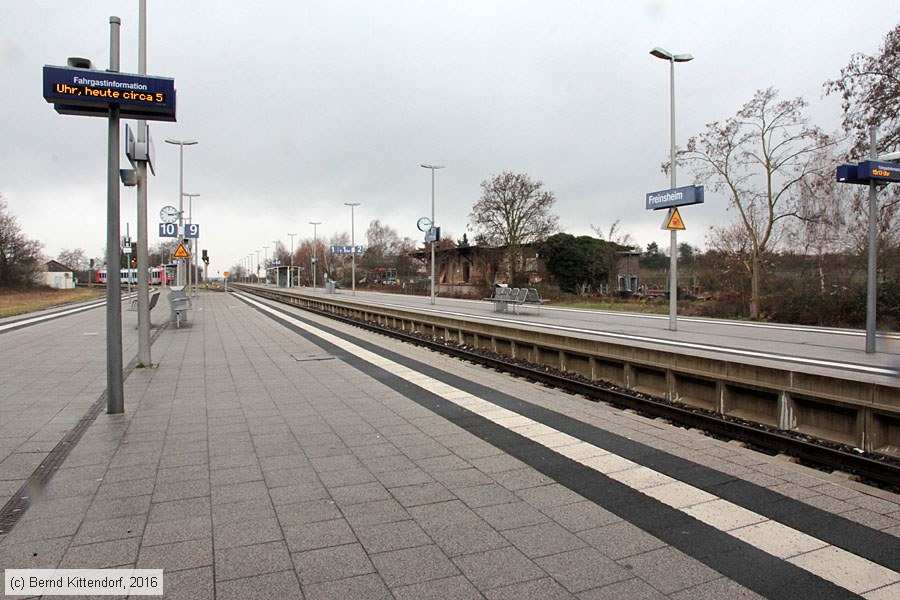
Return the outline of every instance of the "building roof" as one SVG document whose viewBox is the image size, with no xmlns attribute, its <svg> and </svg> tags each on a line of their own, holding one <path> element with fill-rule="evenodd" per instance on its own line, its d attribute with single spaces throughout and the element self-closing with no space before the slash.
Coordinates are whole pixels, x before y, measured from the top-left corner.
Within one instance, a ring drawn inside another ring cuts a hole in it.
<svg viewBox="0 0 900 600">
<path fill-rule="evenodd" d="M 50 260 L 45 263 L 47 273 L 48 272 L 73 272 L 73 270 L 65 265 L 55 260 Z"/>
</svg>

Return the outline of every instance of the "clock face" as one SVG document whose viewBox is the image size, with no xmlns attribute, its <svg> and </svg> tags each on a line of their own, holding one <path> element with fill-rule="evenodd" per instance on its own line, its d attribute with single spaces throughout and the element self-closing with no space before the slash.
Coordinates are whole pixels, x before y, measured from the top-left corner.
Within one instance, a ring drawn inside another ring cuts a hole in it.
<svg viewBox="0 0 900 600">
<path fill-rule="evenodd" d="M 172 206 L 164 206 L 160 211 L 160 218 L 162 222 L 167 223 L 173 223 L 177 221 L 179 213 L 178 209 Z"/>
<path fill-rule="evenodd" d="M 421 217 L 417 222 L 417 227 L 420 231 L 425 232 L 431 228 L 432 224 L 431 219 L 427 217 Z"/>
</svg>

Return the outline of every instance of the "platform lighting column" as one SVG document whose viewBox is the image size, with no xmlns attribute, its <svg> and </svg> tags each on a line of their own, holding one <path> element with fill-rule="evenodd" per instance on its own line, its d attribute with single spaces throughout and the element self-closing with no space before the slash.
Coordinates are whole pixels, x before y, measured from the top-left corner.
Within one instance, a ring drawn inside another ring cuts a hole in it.
<svg viewBox="0 0 900 600">
<path fill-rule="evenodd" d="M 435 217 L 435 170 L 444 168 L 444 166 L 423 164 L 422 163 L 421 167 L 431 170 L 432 179 L 431 194 L 431 223 L 432 233 L 436 232 Z M 431 279 L 430 302 L 433 306 L 435 302 L 435 240 L 431 241 Z"/>
<path fill-rule="evenodd" d="M 258 285 L 260 281 L 259 274 L 259 266 L 260 268 L 259 255 L 261 251 L 262 250 L 256 250 L 256 282 Z"/>
<path fill-rule="evenodd" d="M 267 246 L 263 246 L 264 257 L 263 262 L 263 273 L 265 277 L 265 284 L 268 285 L 268 263 L 267 252 L 268 248 Z"/>
<path fill-rule="evenodd" d="M 147 161 L 137 160 L 135 166 L 137 185 L 137 245 L 138 291 L 137 297 L 138 319 L 138 354 L 139 364 L 149 367 L 152 363 L 150 336 L 149 279 L 148 230 L 147 204 L 148 186 L 147 175 Z M 147 75 L 147 13 L 146 0 L 139 0 L 139 9 L 138 74 Z M 148 142 L 146 120 L 137 120 L 137 143 L 143 144 Z"/>
<path fill-rule="evenodd" d="M 876 353 L 876 326 L 877 290 L 877 186 L 873 179 L 869 181 L 868 223 L 867 278 L 866 324 L 865 347 L 866 353 Z M 876 127 L 870 127 L 870 159 L 877 160 Z"/>
<path fill-rule="evenodd" d="M 272 257 L 273 265 L 273 269 L 275 272 L 276 277 L 275 278 L 275 283 L 276 287 L 278 286 L 280 269 L 280 265 L 275 265 L 277 248 L 278 244 L 278 241 L 273 241 L 273 259 Z"/>
<path fill-rule="evenodd" d="M 314 229 L 313 259 L 312 267 L 313 271 L 313 285 L 314 291 L 316 288 L 317 259 L 317 225 L 321 224 L 321 222 L 309 222 L 309 224 L 313 225 Z"/>
<path fill-rule="evenodd" d="M 351 266 L 352 288 L 352 295 L 355 295 L 356 276 L 355 273 L 355 258 L 356 254 L 355 235 L 355 230 L 354 211 L 355 207 L 360 205 L 360 203 L 343 203 L 346 205 L 351 207 L 351 239 L 352 261 Z"/>
<path fill-rule="evenodd" d="M 188 283 L 191 295 L 196 296 L 195 290 L 199 282 L 199 276 L 196 259 L 197 249 L 199 246 L 199 238 L 193 238 L 192 246 L 192 250 L 188 272 Z M 188 218 L 187 220 L 189 224 L 193 224 L 192 217 L 192 199 L 201 195 L 198 193 L 183 193 L 183 196 L 188 198 L 189 203 Z M 193 275 L 191 274 L 193 270 Z"/>
<path fill-rule="evenodd" d="M 290 267 L 288 281 L 288 288 L 294 287 L 292 285 L 294 265 L 294 237 L 298 234 L 294 233 L 289 233 L 287 234 L 291 239 L 291 246 L 290 263 Z"/>
<path fill-rule="evenodd" d="M 183 214 L 184 176 L 184 146 L 189 145 L 195 145 L 199 142 L 196 140 L 185 140 L 165 139 L 166 143 L 178 145 L 180 149 L 179 190 L 179 235 L 178 239 L 180 244 L 184 243 L 183 229 L 184 223 Z M 185 276 L 184 259 L 177 259 L 176 285 L 181 286 L 185 286 Z"/>
<path fill-rule="evenodd" d="M 693 60 L 693 56 L 689 54 L 674 54 L 656 46 L 649 54 L 669 62 L 670 68 L 670 188 L 674 189 L 676 185 L 676 160 L 675 137 L 675 99 L 674 66 L 676 62 L 687 62 Z M 670 274 L 669 293 L 670 297 L 669 308 L 669 330 L 677 331 L 677 231 L 672 229 L 670 233 Z"/>
</svg>

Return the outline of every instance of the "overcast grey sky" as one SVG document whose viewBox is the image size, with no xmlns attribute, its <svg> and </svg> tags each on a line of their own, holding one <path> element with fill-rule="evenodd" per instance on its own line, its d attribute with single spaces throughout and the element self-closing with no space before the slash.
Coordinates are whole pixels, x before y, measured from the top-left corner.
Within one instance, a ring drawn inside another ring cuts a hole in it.
<svg viewBox="0 0 900 600">
<path fill-rule="evenodd" d="M 547 1 L 314 1 L 150 0 L 148 10 L 148 74 L 176 79 L 178 123 L 150 123 L 157 150 L 157 173 L 149 183 L 150 244 L 155 243 L 159 208 L 178 201 L 178 147 L 163 143 L 165 138 L 198 139 L 199 145 L 185 148 L 185 192 L 200 194 L 192 204 L 214 275 L 275 240 L 313 238 L 312 221 L 321 221 L 319 237 L 350 231 L 350 209 L 343 203 L 356 201 L 356 237 L 362 241 L 369 221 L 379 219 L 402 235 L 420 239 L 415 220 L 430 213 L 431 175 L 420 163 L 447 165 L 436 174 L 437 224 L 457 239 L 464 233 L 482 181 L 505 170 L 528 173 L 556 194 L 561 227 L 572 234 L 591 234 L 591 224 L 606 230 L 617 219 L 642 247 L 653 241 L 667 249 L 668 233 L 660 230 L 663 213 L 644 211 L 645 193 L 670 187 L 659 167 L 669 151 L 669 66 L 648 53 L 655 46 L 695 56 L 694 62 L 676 65 L 676 127 L 679 146 L 711 121 L 728 119 L 759 89 L 774 86 L 784 98 L 803 96 L 810 103 L 809 114 L 826 131 L 839 128 L 839 99 L 822 97 L 822 82 L 836 76 L 854 52 L 875 54 L 897 17 L 879 23 L 884 1 Z M 109 60 L 109 15 L 122 18 L 121 71 L 137 72 L 138 0 L 4 0 L 0 29 L 0 110 L 0 190 L 27 236 L 40 240 L 51 258 L 63 248 L 80 248 L 97 257 L 105 244 L 106 196 L 106 122 L 102 119 L 58 115 L 42 97 L 42 65 L 64 65 L 68 56 L 86 56 L 105 69 Z M 709 225 L 731 218 L 723 198 L 707 193 L 706 204 L 682 209 L 687 227 L 678 239 L 704 248 Z M 122 188 L 122 222 L 136 228 L 135 189 Z M 690 184 L 689 174 L 681 172 L 677 184 Z"/>
</svg>

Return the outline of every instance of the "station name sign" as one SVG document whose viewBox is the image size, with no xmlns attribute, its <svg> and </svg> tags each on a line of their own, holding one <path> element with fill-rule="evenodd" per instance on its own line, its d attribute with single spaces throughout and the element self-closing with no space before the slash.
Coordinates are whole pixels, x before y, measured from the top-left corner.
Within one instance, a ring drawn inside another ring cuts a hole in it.
<svg viewBox="0 0 900 600">
<path fill-rule="evenodd" d="M 704 203 L 704 186 L 691 185 L 687 186 L 654 192 L 646 194 L 646 210 L 652 210 Z"/>
<path fill-rule="evenodd" d="M 121 118 L 166 121 L 176 121 L 176 94 L 174 79 L 168 78 L 67 67 L 61 67 L 44 65 L 43 70 L 43 95 L 46 101 L 53 104 L 56 111 L 63 114 L 107 117 L 110 105 L 119 105 Z"/>
</svg>

